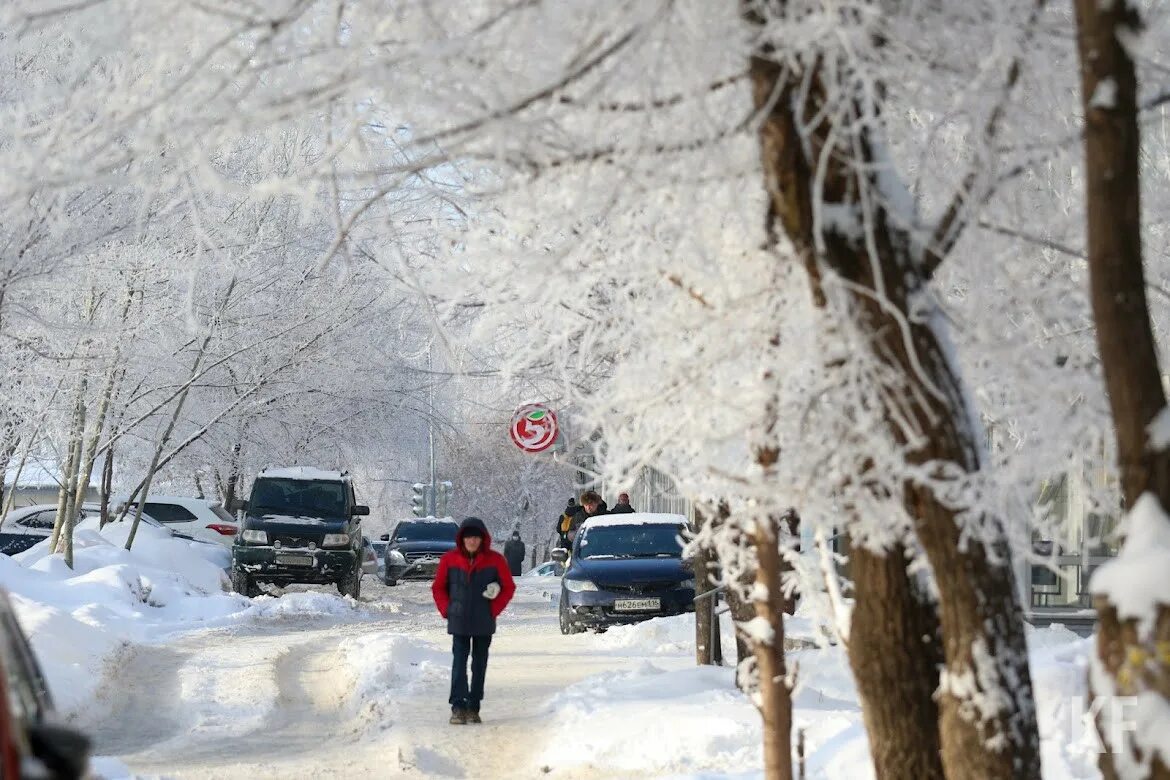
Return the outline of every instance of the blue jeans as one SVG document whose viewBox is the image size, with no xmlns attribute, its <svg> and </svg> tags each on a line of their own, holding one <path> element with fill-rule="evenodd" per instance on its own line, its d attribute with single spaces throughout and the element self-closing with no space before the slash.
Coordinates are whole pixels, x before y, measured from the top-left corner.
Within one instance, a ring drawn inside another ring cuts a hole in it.
<svg viewBox="0 0 1170 780">
<path fill-rule="evenodd" d="M 453 635 L 453 661 L 449 702 L 455 708 L 460 708 L 478 712 L 484 695 L 484 685 L 488 660 L 488 655 L 492 635 L 477 636 Z M 467 669 L 469 657 L 471 661 L 471 677 L 469 686 Z"/>
</svg>

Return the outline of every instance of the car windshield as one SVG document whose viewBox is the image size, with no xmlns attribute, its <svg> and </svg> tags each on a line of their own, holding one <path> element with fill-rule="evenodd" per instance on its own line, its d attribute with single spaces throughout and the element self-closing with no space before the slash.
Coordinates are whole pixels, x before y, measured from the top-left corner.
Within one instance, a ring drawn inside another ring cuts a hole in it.
<svg viewBox="0 0 1170 780">
<path fill-rule="evenodd" d="M 458 529 L 457 523 L 405 523 L 398 526 L 394 535 L 395 541 L 449 541 L 454 542 Z"/>
<path fill-rule="evenodd" d="M 346 485 L 341 482 L 272 478 L 258 478 L 254 484 L 249 505 L 250 512 L 262 515 L 285 515 L 311 517 L 328 517 L 345 515 L 346 506 Z"/>
<path fill-rule="evenodd" d="M 585 558 L 626 558 L 681 557 L 682 545 L 680 538 L 680 525 L 618 525 L 614 526 L 599 526 L 586 529 L 580 541 L 579 554 Z"/>
</svg>

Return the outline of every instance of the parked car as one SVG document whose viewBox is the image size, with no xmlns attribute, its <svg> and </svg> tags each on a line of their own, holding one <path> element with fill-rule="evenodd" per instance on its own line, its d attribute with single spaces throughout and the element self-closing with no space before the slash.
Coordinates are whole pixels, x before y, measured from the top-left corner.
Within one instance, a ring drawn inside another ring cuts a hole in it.
<svg viewBox="0 0 1170 780">
<path fill-rule="evenodd" d="M 231 548 L 238 531 L 238 522 L 219 502 L 190 497 L 150 495 L 144 506 L 144 512 L 176 532 L 204 541 L 213 541 Z"/>
<path fill-rule="evenodd" d="M 659 616 L 680 614 L 694 610 L 695 585 L 693 572 L 682 557 L 683 544 L 681 536 L 687 520 L 679 515 L 642 513 L 600 516 L 586 521 L 576 535 L 568 568 L 563 576 L 559 612 L 560 631 L 564 634 L 578 633 L 588 628 L 602 630 L 611 625 L 635 623 Z M 554 560 L 568 558 L 567 550 L 554 550 Z"/>
<path fill-rule="evenodd" d="M 0 778 L 71 780 L 87 776 L 91 741 L 84 735 L 56 719 L 50 693 L 34 653 L 17 620 L 7 594 L 0 589 Z"/>
<path fill-rule="evenodd" d="M 349 472 L 321 470 L 307 467 L 264 469 L 255 479 L 249 500 L 239 502 L 233 509 L 244 510 L 243 524 L 232 548 L 231 580 L 234 590 L 250 597 L 259 595 L 261 583 L 284 585 L 297 583 L 334 584 L 342 594 L 358 599 L 362 574 L 361 557 L 361 517 L 369 514 L 369 507 L 357 503 Z"/>
<path fill-rule="evenodd" d="M 378 566 L 377 575 L 380 580 L 385 580 L 385 555 L 389 542 L 382 539 L 371 541 L 371 545 L 374 550 Z"/>
<path fill-rule="evenodd" d="M 522 575 L 525 578 L 553 577 L 562 576 L 566 565 L 562 562 L 552 560 L 535 567 Z"/>
<path fill-rule="evenodd" d="M 18 508 L 11 511 L 0 527 L 0 553 L 11 555 L 27 550 L 50 537 L 56 520 L 57 505 L 44 504 Z M 100 505 L 95 503 L 84 503 L 79 511 L 79 520 L 100 516 Z M 159 527 L 163 527 L 157 520 L 144 513 L 142 522 Z"/>
<path fill-rule="evenodd" d="M 372 544 L 369 539 L 363 536 L 362 541 L 361 553 L 362 559 L 362 573 L 377 576 L 380 570 L 377 554 L 374 549 Z"/>
<path fill-rule="evenodd" d="M 434 577 L 441 555 L 454 547 L 459 525 L 454 520 L 447 519 L 423 518 L 403 520 L 398 523 L 392 533 L 383 535 L 383 540 L 388 542 L 385 557 L 384 583 L 392 587 L 403 580 L 430 579 Z"/>
</svg>

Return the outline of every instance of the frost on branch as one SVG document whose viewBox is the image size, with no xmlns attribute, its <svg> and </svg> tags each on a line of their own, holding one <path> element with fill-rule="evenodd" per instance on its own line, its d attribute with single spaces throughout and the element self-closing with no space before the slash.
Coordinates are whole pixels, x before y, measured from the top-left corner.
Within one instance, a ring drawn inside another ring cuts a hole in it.
<svg viewBox="0 0 1170 780">
<path fill-rule="evenodd" d="M 1097 569 L 1090 584 L 1092 595 L 1106 599 L 1115 607 L 1121 620 L 1136 620 L 1139 636 L 1149 637 L 1154 629 L 1159 609 L 1170 605 L 1170 519 L 1155 497 L 1144 493 L 1124 520 L 1125 542 L 1116 558 Z"/>
</svg>

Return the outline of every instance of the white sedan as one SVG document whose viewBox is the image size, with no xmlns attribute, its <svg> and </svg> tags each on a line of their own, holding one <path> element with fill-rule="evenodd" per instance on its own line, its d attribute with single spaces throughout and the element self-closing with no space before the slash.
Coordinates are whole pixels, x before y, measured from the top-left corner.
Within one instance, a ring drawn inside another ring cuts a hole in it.
<svg viewBox="0 0 1170 780">
<path fill-rule="evenodd" d="M 201 541 L 211 541 L 230 547 L 233 543 L 238 531 L 238 521 L 218 502 L 197 498 L 178 496 L 163 496 L 151 494 L 144 506 L 144 512 L 171 530 Z"/>
</svg>

